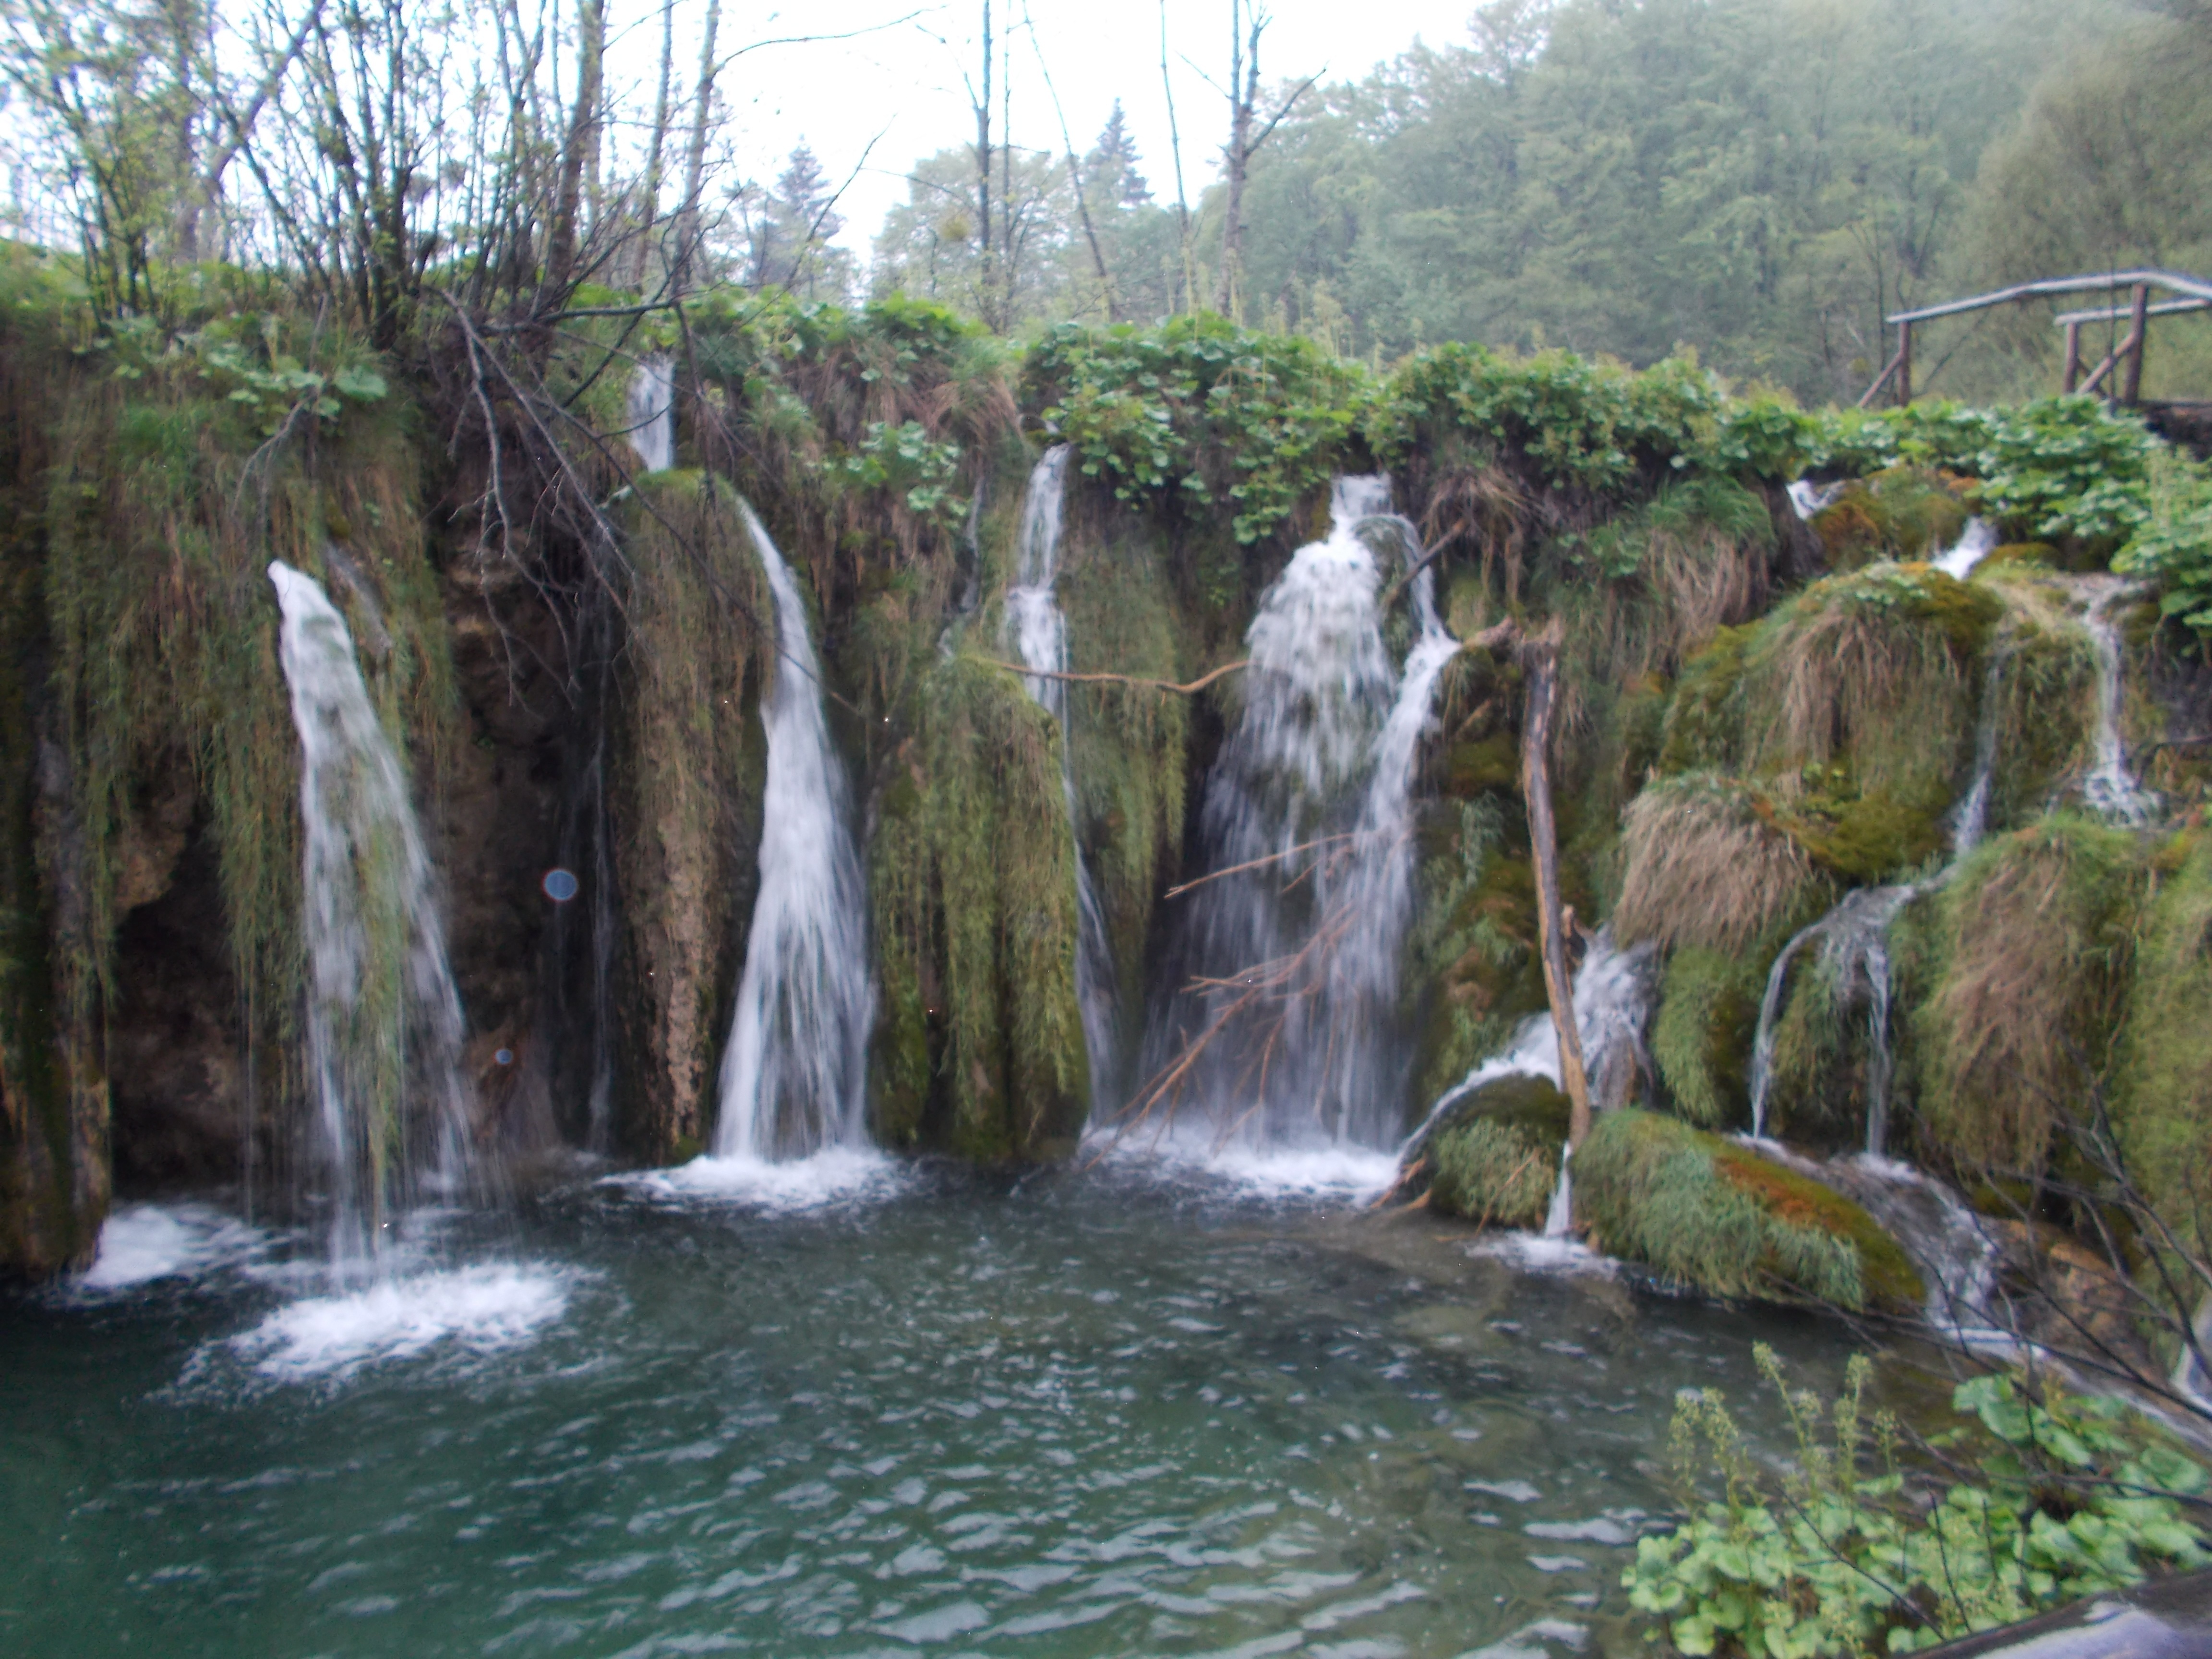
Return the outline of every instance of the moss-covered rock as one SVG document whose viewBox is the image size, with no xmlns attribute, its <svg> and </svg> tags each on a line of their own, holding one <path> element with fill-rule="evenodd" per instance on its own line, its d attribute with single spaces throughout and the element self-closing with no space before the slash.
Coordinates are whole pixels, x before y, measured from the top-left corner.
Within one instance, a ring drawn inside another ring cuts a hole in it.
<svg viewBox="0 0 2212 1659">
<path fill-rule="evenodd" d="M 1542 1224 L 1558 1180 L 1559 1151 L 1568 1133 L 1570 1104 L 1565 1096 L 1546 1078 L 1518 1075 L 1496 1079 L 1455 1105 L 1444 1122 L 1432 1131 L 1423 1151 L 1431 1172 L 1429 1207 L 1488 1225 L 1532 1229 Z"/>
<path fill-rule="evenodd" d="M 1852 571 L 1881 559 L 1929 559 L 1956 541 L 1971 515 L 1959 492 L 1962 482 L 1922 468 L 1899 465 L 1850 482 L 1812 522 L 1831 570 Z"/>
<path fill-rule="evenodd" d="M 638 483 L 626 553 L 635 581 L 623 607 L 629 643 L 621 659 L 616 699 L 612 805 L 623 905 L 623 1137 L 635 1153 L 661 1160 L 711 1139 L 714 1072 L 754 890 L 767 763 L 757 714 L 764 676 L 777 670 L 773 642 L 757 638 L 748 618 L 770 615 L 765 577 L 727 481 L 689 471 L 663 472 Z"/>
<path fill-rule="evenodd" d="M 2146 877 L 2144 850 L 2135 834 L 2086 818 L 2059 814 L 1985 843 L 1966 861 L 1941 897 L 1934 977 L 1913 1022 L 1920 1051 L 1922 1127 L 1929 1152 L 1969 1168 L 2039 1170 L 2050 1153 L 2056 1115 L 2083 1098 L 2088 1081 L 2104 1072 L 2120 1016 Z"/>
<path fill-rule="evenodd" d="M 880 800 L 869 866 L 883 996 L 871 1095 L 878 1139 L 895 1146 L 933 1145 L 980 1159 L 1056 1156 L 1071 1151 L 1089 1109 L 1088 1058 L 1074 985 L 1078 928 L 1073 844 L 1067 823 L 1057 723 L 1027 695 L 1018 677 L 994 665 L 955 656 L 923 678 L 907 715 L 913 733 L 894 758 L 905 777 L 894 774 Z"/>
<path fill-rule="evenodd" d="M 2212 1096 L 2212 836 L 2198 830 L 2175 838 L 2154 855 L 2155 891 L 2137 942 L 2132 981 L 2127 994 L 2111 1099 L 2114 1125 L 2129 1165 L 2154 1206 L 2200 1252 L 2208 1247 L 2204 1194 L 2212 1191 L 2212 1118 L 2205 1109 Z"/>
<path fill-rule="evenodd" d="M 1862 1207 L 1808 1176 L 1789 1170 L 1736 1143 L 1655 1114 L 1625 1110 L 1602 1114 L 1572 1160 L 1576 1207 L 1602 1249 L 1715 1295 L 1820 1302 L 1851 1310 L 1911 1311 L 1920 1306 L 1924 1288 L 1904 1251 Z"/>
</svg>

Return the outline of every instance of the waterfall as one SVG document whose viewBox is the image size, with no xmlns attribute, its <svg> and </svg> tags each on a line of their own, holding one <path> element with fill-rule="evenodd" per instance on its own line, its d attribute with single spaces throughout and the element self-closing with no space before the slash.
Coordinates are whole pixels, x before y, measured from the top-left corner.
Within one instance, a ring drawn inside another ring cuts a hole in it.
<svg viewBox="0 0 2212 1659">
<path fill-rule="evenodd" d="M 851 828 L 846 781 L 830 738 L 806 610 L 794 576 L 749 505 L 742 510 L 774 596 L 778 639 L 773 684 L 763 711 L 769 750 L 758 888 L 731 1032 L 720 1074 L 720 1111 L 713 1152 L 720 1158 L 775 1162 L 861 1139 L 866 1048 L 873 1007 L 864 923 L 865 886 Z"/>
<path fill-rule="evenodd" d="M 2137 592 L 2130 583 L 2116 577 L 2075 578 L 2077 588 L 2089 599 L 2082 618 L 2097 659 L 2097 716 L 2092 769 L 2081 787 L 2084 803 L 2099 814 L 2131 825 L 2144 823 L 2157 807 L 2157 796 L 2142 787 L 2128 763 L 2120 729 L 2124 690 L 2118 633 L 2110 613 L 2115 605 Z"/>
<path fill-rule="evenodd" d="M 1838 481 L 1824 486 L 1817 486 L 1806 479 L 1789 483 L 1786 492 L 1794 511 L 1801 521 L 1809 521 L 1834 501 L 1849 481 Z"/>
<path fill-rule="evenodd" d="M 1409 590 L 1419 633 L 1401 674 L 1395 676 L 1382 638 L 1377 558 L 1366 537 L 1387 538 L 1401 559 L 1410 555 L 1408 527 L 1389 516 L 1389 481 L 1378 475 L 1336 481 L 1329 536 L 1300 549 L 1265 596 L 1249 633 L 1243 710 L 1207 781 L 1200 819 L 1209 875 L 1196 888 L 1182 946 L 1195 987 L 1177 999 L 1167 1026 L 1188 1045 L 1178 1060 L 1156 1045 L 1152 1060 L 1182 1066 L 1185 1084 L 1249 1139 L 1324 1139 L 1386 1146 L 1399 1079 L 1390 1051 L 1399 955 L 1412 893 L 1411 782 L 1437 682 L 1456 646 L 1436 618 L 1427 572 Z"/>
<path fill-rule="evenodd" d="M 1973 769 L 1968 787 L 1951 813 L 1951 855 L 1939 872 L 1920 882 L 1852 890 L 1829 912 L 1789 939 L 1771 967 L 1760 1004 L 1752 1060 L 1752 1138 L 1764 1140 L 1776 1032 L 1791 963 L 1802 946 L 1817 939 L 1822 945 L 1821 963 L 1838 995 L 1855 997 L 1863 991 L 1868 1009 L 1867 1152 L 1878 1158 L 1886 1151 L 1889 1087 L 1893 1077 L 1894 1058 L 1889 1028 L 1893 989 L 1886 935 L 1892 921 L 1913 900 L 1947 884 L 1985 835 L 1996 758 L 1996 732 L 2003 655 L 1993 650 L 1984 672 L 1977 722 Z"/>
<path fill-rule="evenodd" d="M 1970 519 L 1958 542 L 1933 562 L 1937 568 L 1958 580 L 1965 580 L 1978 564 L 1998 544 L 1998 529 L 1993 523 L 1978 516 Z"/>
<path fill-rule="evenodd" d="M 1571 1179 L 1570 1167 L 1573 1147 L 1571 1142 L 1562 1143 L 1559 1180 L 1548 1206 L 1541 1237 L 1549 1239 L 1563 1239 L 1570 1237 L 1572 1222 Z"/>
<path fill-rule="evenodd" d="M 310 974 L 306 1014 L 319 1173 L 326 1188 L 331 1263 L 343 1274 L 369 1268 L 380 1255 L 390 1215 L 427 1191 L 456 1192 L 471 1181 L 467 1103 L 457 1066 L 464 1024 L 405 773 L 367 694 L 346 623 L 313 579 L 278 561 L 268 568 L 282 612 L 280 657 L 302 751 L 301 799 L 305 847 L 302 877 L 303 934 Z"/>
<path fill-rule="evenodd" d="M 1609 927 L 1599 931 L 1573 981 L 1572 1006 L 1594 1107 L 1601 1109 L 1623 1104 L 1634 1097 L 1637 1079 L 1645 1065 L 1644 1031 L 1650 1010 L 1656 952 L 1648 943 L 1621 951 L 1613 945 Z M 1509 1076 L 1541 1077 L 1559 1087 L 1561 1081 L 1558 1028 L 1547 1012 L 1523 1020 L 1505 1048 L 1481 1061 L 1459 1083 L 1439 1097 L 1422 1123 L 1401 1145 L 1401 1160 L 1409 1160 L 1451 1108 L 1494 1080 Z"/>
<path fill-rule="evenodd" d="M 636 452 L 645 472 L 665 471 L 675 465 L 673 364 L 666 356 L 656 356 L 641 360 L 630 380 L 626 398 L 630 444 Z"/>
<path fill-rule="evenodd" d="M 1066 624 L 1054 592 L 1070 447 L 1064 444 L 1048 448 L 1031 474 L 1021 514 L 1018 580 L 1006 597 L 1006 630 L 1024 664 L 1041 673 L 1024 680 L 1030 696 L 1051 714 L 1060 728 L 1063 787 L 1075 860 L 1079 918 L 1076 978 L 1094 1103 L 1102 1098 L 1111 1074 L 1114 971 L 1103 913 L 1078 834 L 1073 746 L 1066 681 L 1042 677 L 1068 672 Z"/>
</svg>

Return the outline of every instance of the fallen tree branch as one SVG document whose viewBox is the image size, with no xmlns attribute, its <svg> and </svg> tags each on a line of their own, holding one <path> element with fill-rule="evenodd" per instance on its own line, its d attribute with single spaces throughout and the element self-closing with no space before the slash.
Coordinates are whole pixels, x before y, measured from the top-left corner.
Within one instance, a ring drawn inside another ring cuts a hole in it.
<svg viewBox="0 0 2212 1659">
<path fill-rule="evenodd" d="M 1025 677 L 1069 683 L 1095 683 L 1115 684 L 1148 688 L 1171 694 L 1188 696 L 1195 694 L 1230 673 L 1249 666 L 1249 658 L 1222 665 L 1186 685 L 1157 678 L 1103 672 L 1083 673 L 1038 670 L 1000 659 L 979 657 L 972 659 Z"/>
<path fill-rule="evenodd" d="M 1267 866 L 1321 848 L 1357 839 L 1360 832 L 1355 831 L 1322 838 L 1277 853 L 1209 873 L 1168 889 L 1162 897 L 1174 898 L 1213 881 Z"/>
</svg>

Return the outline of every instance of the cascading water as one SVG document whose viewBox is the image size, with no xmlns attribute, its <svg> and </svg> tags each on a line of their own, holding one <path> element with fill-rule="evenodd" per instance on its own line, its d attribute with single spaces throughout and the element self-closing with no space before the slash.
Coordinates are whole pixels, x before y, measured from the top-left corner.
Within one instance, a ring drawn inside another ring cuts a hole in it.
<svg viewBox="0 0 2212 1659">
<path fill-rule="evenodd" d="M 665 471 L 675 465 L 673 367 L 669 358 L 655 356 L 640 361 L 632 377 L 627 392 L 627 416 L 629 427 L 629 441 L 647 472 Z"/>
<path fill-rule="evenodd" d="M 1399 952 L 1411 890 L 1410 783 L 1437 678 L 1456 645 L 1436 618 L 1426 571 L 1410 590 L 1419 635 L 1401 674 L 1394 678 L 1382 636 L 1377 592 L 1382 573 L 1361 528 L 1384 529 L 1401 552 L 1408 540 L 1404 521 L 1390 519 L 1387 477 L 1338 479 L 1328 538 L 1300 549 L 1266 596 L 1249 632 L 1244 709 L 1208 780 L 1200 818 L 1212 874 L 1199 885 L 1184 941 L 1194 988 L 1177 998 L 1155 1036 L 1152 1069 L 1180 1066 L 1183 1086 L 1248 1142 L 1316 1139 L 1387 1146 L 1397 1075 L 1389 1054 Z M 1187 1047 L 1179 1059 L 1165 1049 L 1168 1031 Z"/>
<path fill-rule="evenodd" d="M 331 1265 L 343 1277 L 373 1267 L 381 1255 L 389 1219 L 426 1190 L 452 1194 L 472 1182 L 467 1103 L 457 1066 L 464 1024 L 405 773 L 368 696 L 346 623 L 316 580 L 278 561 L 268 568 L 283 616 L 279 654 L 302 751 L 303 925 L 309 970 L 306 1030 L 319 1176 L 326 1192 Z"/>
<path fill-rule="evenodd" d="M 744 518 L 774 597 L 779 638 L 774 679 L 763 711 L 769 751 L 757 892 L 732 1028 L 720 1075 L 720 1112 L 713 1152 L 719 1158 L 783 1161 L 861 1139 L 866 1046 L 872 1009 L 864 921 L 865 889 L 852 832 L 846 780 L 830 739 L 807 612 L 794 576 L 749 505 Z"/>
<path fill-rule="evenodd" d="M 1571 1000 L 1593 1104 L 1601 1108 L 1622 1105 L 1633 1097 L 1637 1077 L 1646 1066 L 1644 1031 L 1650 1011 L 1657 954 L 1649 943 L 1623 950 L 1614 947 L 1608 927 L 1596 934 L 1574 980 Z M 1403 1143 L 1401 1158 L 1409 1160 L 1451 1108 L 1495 1080 L 1513 1076 L 1543 1078 L 1559 1087 L 1561 1078 L 1558 1027 L 1548 1012 L 1523 1020 L 1507 1047 L 1478 1064 L 1462 1081 L 1441 1096 L 1420 1126 Z"/>
<path fill-rule="evenodd" d="M 1054 593 L 1070 446 L 1048 448 L 1031 474 L 1022 514 L 1017 582 L 1006 597 L 1006 629 L 1025 666 L 1040 672 L 1024 680 L 1030 696 L 1060 726 L 1063 786 L 1076 864 L 1079 924 L 1076 975 L 1094 1102 L 1101 1098 L 1112 1071 L 1113 1023 L 1113 969 L 1103 917 L 1076 829 L 1077 803 L 1073 739 L 1066 682 L 1044 676 L 1067 672 L 1066 623 Z"/>
<path fill-rule="evenodd" d="M 1921 882 L 1854 890 L 1829 912 L 1787 941 L 1769 970 L 1755 1032 L 1751 1069 L 1752 1139 L 1764 1140 L 1776 1034 L 1791 963 L 1802 946 L 1817 939 L 1822 945 L 1820 964 L 1838 997 L 1850 1000 L 1865 998 L 1869 1047 L 1867 1087 L 1867 1152 L 1879 1158 L 1886 1150 L 1889 1088 L 1895 1067 L 1889 1023 L 1893 991 L 1886 933 L 1896 916 L 1916 898 L 1946 884 L 1985 835 L 1996 758 L 1996 727 L 2004 654 L 1994 651 L 1985 668 L 1976 731 L 1974 766 L 1969 786 L 1951 814 L 1952 854 L 1937 874 Z"/>
<path fill-rule="evenodd" d="M 1970 519 L 1957 543 L 1934 561 L 1936 568 L 1957 580 L 1965 580 L 1975 567 L 1997 546 L 1999 535 L 1996 525 L 1978 516 Z"/>
<path fill-rule="evenodd" d="M 2124 688 L 2118 634 L 2111 613 L 2114 606 L 2136 592 L 2133 585 L 2116 576 L 2076 577 L 2074 584 L 2087 600 L 2082 618 L 2097 659 L 2097 716 L 2092 769 L 2081 787 L 2084 803 L 2099 814 L 2130 824 L 2139 824 L 2149 818 L 2158 805 L 2156 796 L 2142 788 L 2128 763 L 2120 729 Z"/>
</svg>

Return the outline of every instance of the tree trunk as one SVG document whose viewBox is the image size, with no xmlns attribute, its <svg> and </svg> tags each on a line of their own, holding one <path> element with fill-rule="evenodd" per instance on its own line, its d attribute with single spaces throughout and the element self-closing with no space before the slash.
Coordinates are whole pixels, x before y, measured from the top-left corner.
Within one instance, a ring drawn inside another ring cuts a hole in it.
<svg viewBox="0 0 2212 1659">
<path fill-rule="evenodd" d="M 540 293 L 550 305 L 558 306 L 564 300 L 574 270 L 584 179 L 599 145 L 599 115 L 602 95 L 605 15 L 602 0 L 579 0 L 578 76 L 574 105 L 563 154 Z"/>
<path fill-rule="evenodd" d="M 1239 3 L 1231 0 L 1231 60 L 1229 88 L 1231 105 L 1231 127 L 1224 154 L 1226 188 L 1221 268 L 1218 277 L 1217 310 L 1233 318 L 1239 289 L 1243 228 L 1242 203 L 1253 146 L 1251 131 L 1258 88 L 1260 37 L 1263 21 L 1255 13 L 1251 21 L 1248 58 Z"/>
<path fill-rule="evenodd" d="M 702 43 L 699 75 L 687 162 L 678 244 L 670 283 L 672 292 L 681 295 L 701 232 L 701 197 L 703 187 L 703 167 L 716 68 L 715 52 L 721 0 L 708 0 Z"/>
<path fill-rule="evenodd" d="M 658 219 L 664 155 L 671 113 L 674 0 L 663 0 L 663 30 L 653 123 L 650 137 L 634 264 L 635 285 L 644 288 L 649 274 L 653 227 Z"/>
<path fill-rule="evenodd" d="M 1592 1112 L 1572 1000 L 1572 981 L 1559 879 L 1556 830 L 1548 775 L 1548 736 L 1553 702 L 1562 626 L 1555 618 L 1542 635 L 1524 642 L 1519 653 L 1527 679 L 1527 700 L 1522 733 L 1522 781 L 1529 824 L 1537 888 L 1540 952 L 1547 999 L 1558 1035 L 1560 1081 L 1571 1103 L 1569 1145 L 1578 1147 L 1589 1132 Z"/>
<path fill-rule="evenodd" d="M 981 26 L 981 76 L 980 94 L 971 100 L 976 123 L 975 162 L 979 244 L 978 283 L 979 308 L 988 326 L 997 327 L 992 313 L 994 275 L 991 172 L 993 150 L 991 101 L 994 43 L 989 0 L 983 0 Z"/>
</svg>

